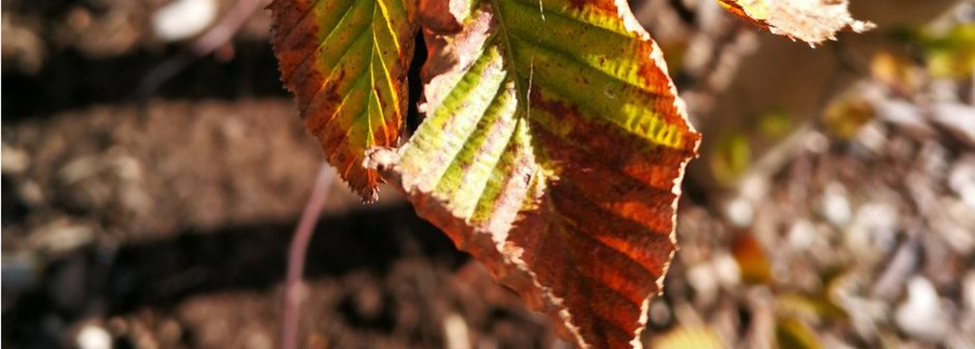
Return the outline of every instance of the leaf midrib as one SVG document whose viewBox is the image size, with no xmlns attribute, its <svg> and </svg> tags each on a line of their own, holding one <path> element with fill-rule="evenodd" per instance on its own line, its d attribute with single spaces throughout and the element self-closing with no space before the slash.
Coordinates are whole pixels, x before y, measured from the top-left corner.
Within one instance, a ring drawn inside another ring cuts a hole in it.
<svg viewBox="0 0 975 349">
<path fill-rule="evenodd" d="M 514 56 L 513 47 L 509 36 L 509 30 L 505 21 L 499 3 L 500 0 L 490 0 L 496 16 L 497 14 L 500 31 L 498 34 L 502 39 L 505 49 L 503 53 L 509 66 L 509 72 L 515 81 L 516 88 L 518 95 L 525 97 L 525 108 L 530 111 L 530 90 L 526 91 L 518 74 L 518 70 L 515 66 L 516 59 Z M 568 259 L 577 259 L 580 257 L 575 255 L 571 249 L 567 249 Z M 583 271 L 577 266 L 573 267 L 575 274 L 584 275 Z M 549 207 L 556 211 L 555 206 L 550 197 L 547 197 Z M 588 344 L 586 338 L 579 336 L 578 340 L 583 343 Z M 527 111 L 525 113 L 516 115 L 516 118 L 527 117 Z M 564 226 L 557 227 L 564 233 L 569 233 Z M 594 308 L 588 305 L 591 314 L 597 314 Z M 587 293 L 592 293 L 585 284 L 581 285 L 586 289 Z M 608 346 L 608 343 L 604 342 L 603 345 Z M 534 72 L 530 69 L 530 74 Z M 533 70 L 533 67 L 528 68 Z M 518 103 L 519 107 L 522 104 Z"/>
<path fill-rule="evenodd" d="M 529 93 L 532 91 L 526 91 L 522 84 L 522 82 L 515 64 L 515 58 L 513 55 L 513 48 L 508 37 L 509 30 L 503 16 L 499 0 L 490 0 L 493 8 L 493 13 L 498 17 L 497 21 L 501 30 L 498 34 L 502 39 L 505 49 L 503 53 L 504 57 L 509 69 L 509 73 L 514 81 L 517 92 L 516 98 L 523 97 L 526 99 L 525 108 L 529 108 L 528 103 L 530 100 Z M 518 111 L 522 110 L 521 103 L 516 103 L 519 107 L 516 111 L 516 118 L 522 117 Z"/>
</svg>

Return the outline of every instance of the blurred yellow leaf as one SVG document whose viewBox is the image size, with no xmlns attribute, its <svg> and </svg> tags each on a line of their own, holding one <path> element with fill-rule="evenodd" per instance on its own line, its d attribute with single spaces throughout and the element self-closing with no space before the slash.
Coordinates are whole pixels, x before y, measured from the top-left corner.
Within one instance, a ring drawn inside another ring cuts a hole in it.
<svg viewBox="0 0 975 349">
<path fill-rule="evenodd" d="M 872 58 L 870 64 L 870 69 L 872 77 L 889 88 L 898 92 L 908 95 L 912 94 L 921 86 L 923 77 L 921 70 L 909 60 L 902 56 L 886 51 L 881 51 Z"/>
<path fill-rule="evenodd" d="M 778 321 L 776 325 L 776 338 L 780 348 L 797 349 L 818 349 L 822 347 L 818 339 L 811 329 L 805 324 L 793 317 L 786 317 Z"/>
<path fill-rule="evenodd" d="M 799 318 L 812 320 L 846 318 L 845 312 L 830 301 L 825 292 L 821 294 L 816 294 L 809 296 L 798 293 L 787 293 L 778 295 L 775 300 L 777 312 L 781 315 L 786 316 L 794 316 Z"/>
<path fill-rule="evenodd" d="M 712 172 L 717 181 L 726 185 L 733 183 L 736 178 L 747 170 L 751 164 L 751 147 L 749 137 L 742 132 L 734 131 L 729 131 L 721 136 L 718 140 L 716 144 L 712 145 L 711 153 L 712 155 L 710 159 Z"/>
<path fill-rule="evenodd" d="M 860 128 L 874 118 L 875 114 L 875 110 L 871 104 L 860 96 L 848 96 L 839 98 L 828 105 L 825 111 L 823 118 L 824 123 L 833 134 L 844 139 L 849 139 L 855 136 Z"/>
<path fill-rule="evenodd" d="M 790 115 L 786 110 L 776 109 L 762 114 L 759 120 L 758 129 L 763 137 L 772 140 L 777 140 L 783 138 L 796 128 L 792 120 Z"/>
<path fill-rule="evenodd" d="M 706 327 L 699 327 L 691 328 L 679 327 L 657 337 L 654 341 L 653 347 L 659 349 L 720 349 L 725 347 L 720 337 L 712 330 Z"/>
<path fill-rule="evenodd" d="M 677 40 L 664 43 L 659 43 L 664 56 L 667 58 L 666 62 L 668 71 L 672 77 L 678 77 L 683 70 L 685 65 L 685 59 L 689 44 L 687 40 Z"/>
<path fill-rule="evenodd" d="M 928 68 L 932 76 L 939 77 L 968 77 L 975 72 L 975 23 L 967 23 L 956 26 L 943 35 L 929 35 L 924 43 L 927 59 Z"/>
</svg>

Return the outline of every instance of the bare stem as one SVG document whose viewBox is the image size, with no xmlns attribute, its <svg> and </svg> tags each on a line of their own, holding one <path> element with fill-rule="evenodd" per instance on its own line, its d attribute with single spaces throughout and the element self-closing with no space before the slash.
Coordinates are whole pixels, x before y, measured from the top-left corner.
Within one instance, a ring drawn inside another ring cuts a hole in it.
<svg viewBox="0 0 975 349">
<path fill-rule="evenodd" d="M 300 316 L 299 309 L 299 295 L 307 249 L 328 194 L 333 180 L 334 174 L 326 163 L 323 163 L 320 168 L 310 197 L 305 207 L 291 242 L 288 255 L 286 281 L 284 293 L 284 306 L 282 320 L 281 349 L 294 349 L 296 345 L 296 338 Z"/>
</svg>

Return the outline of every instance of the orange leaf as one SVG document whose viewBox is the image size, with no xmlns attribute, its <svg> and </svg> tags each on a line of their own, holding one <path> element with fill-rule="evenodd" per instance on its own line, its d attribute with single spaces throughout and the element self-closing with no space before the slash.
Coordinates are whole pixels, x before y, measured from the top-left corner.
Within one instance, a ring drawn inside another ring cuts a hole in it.
<svg viewBox="0 0 975 349">
<path fill-rule="evenodd" d="M 413 45 L 416 32 L 416 6 L 414 0 L 275 0 L 269 7 L 273 17 L 273 46 L 281 70 L 281 79 L 294 94 L 307 130 L 319 139 L 328 161 L 337 168 L 343 179 L 366 200 L 375 200 L 380 176 L 376 171 L 362 167 L 365 149 L 376 146 L 396 146 L 400 138 L 408 102 L 406 74 L 413 55 Z"/>
<path fill-rule="evenodd" d="M 516 291 L 530 307 L 553 317 L 562 335 L 582 348 L 643 347 L 640 341 L 650 300 L 658 293 L 675 249 L 674 218 L 684 166 L 696 153 L 700 137 L 689 124 L 658 48 L 636 21 L 624 0 L 455 0 L 424 13 L 421 20 L 430 54 L 424 68 L 426 118 L 406 145 L 398 150 L 378 149 L 369 154 L 373 163 L 403 188 L 419 213 L 445 231 L 457 246 L 483 262 L 498 281 Z"/>
</svg>

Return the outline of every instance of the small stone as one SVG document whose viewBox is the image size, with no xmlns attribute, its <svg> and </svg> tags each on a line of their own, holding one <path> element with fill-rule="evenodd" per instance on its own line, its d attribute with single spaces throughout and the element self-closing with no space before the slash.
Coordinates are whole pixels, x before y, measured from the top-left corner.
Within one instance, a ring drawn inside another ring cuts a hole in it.
<svg viewBox="0 0 975 349">
<path fill-rule="evenodd" d="M 856 140 L 865 148 L 875 154 L 879 154 L 883 152 L 883 148 L 887 140 L 887 131 L 879 122 L 871 122 L 860 128 L 856 136 Z"/>
<path fill-rule="evenodd" d="M 935 130 L 922 118 L 921 112 L 916 105 L 905 101 L 897 100 L 885 100 L 877 103 L 875 107 L 879 116 L 888 123 L 895 125 L 898 129 L 915 136 L 922 137 L 930 137 L 936 134 Z"/>
<path fill-rule="evenodd" d="M 156 11 L 151 18 L 152 26 L 155 36 L 165 41 L 177 41 L 191 38 L 201 33 L 210 26 L 217 16 L 217 3 L 213 0 L 175 0 Z"/>
<path fill-rule="evenodd" d="M 819 132 L 812 132 L 805 140 L 805 147 L 811 152 L 819 154 L 824 153 L 829 150 L 830 142 L 829 138 L 825 135 Z"/>
<path fill-rule="evenodd" d="M 696 292 L 696 299 L 700 302 L 706 304 L 712 303 L 717 298 L 718 285 L 717 278 L 712 267 L 709 263 L 705 262 L 689 268 L 686 276 L 689 284 L 693 287 Z"/>
<path fill-rule="evenodd" d="M 754 207 L 749 201 L 740 197 L 730 200 L 725 207 L 725 213 L 727 218 L 730 223 L 737 227 L 742 228 L 750 226 L 754 217 Z"/>
<path fill-rule="evenodd" d="M 65 254 L 75 250 L 93 241 L 96 235 L 92 227 L 86 223 L 76 222 L 66 219 L 58 219 L 37 228 L 32 232 L 28 241 L 29 245 L 34 249 L 55 255 Z"/>
<path fill-rule="evenodd" d="M 88 324 L 81 328 L 75 338 L 75 343 L 78 348 L 83 349 L 112 349 L 112 337 L 105 329 L 100 326 L 93 324 Z"/>
<path fill-rule="evenodd" d="M 728 252 L 723 251 L 717 253 L 711 262 L 712 267 L 715 275 L 722 286 L 728 289 L 732 289 L 740 284 L 741 280 L 741 270 L 734 257 Z"/>
<path fill-rule="evenodd" d="M 652 302 L 650 306 L 649 315 L 649 320 L 654 324 L 658 326 L 662 326 L 666 325 L 670 322 L 672 317 L 672 313 L 668 305 L 662 300 L 657 299 Z"/>
<path fill-rule="evenodd" d="M 870 202 L 861 206 L 856 212 L 850 226 L 846 231 L 845 236 L 847 245 L 856 252 L 878 252 L 882 254 L 886 253 L 894 248 L 896 241 L 896 234 L 898 227 L 898 213 L 895 207 L 887 203 L 881 202 Z"/>
<path fill-rule="evenodd" d="M 840 183 L 830 183 L 826 188 L 822 200 L 822 213 L 827 220 L 834 225 L 841 227 L 846 225 L 851 220 L 852 212 L 851 205 L 847 197 L 846 191 Z"/>
<path fill-rule="evenodd" d="M 760 202 L 766 199 L 769 194 L 769 184 L 770 180 L 766 176 L 755 174 L 749 174 L 743 178 L 739 187 L 739 192 L 742 198 L 744 198 L 752 202 Z"/>
<path fill-rule="evenodd" d="M 471 349 L 471 342 L 467 324 L 463 317 L 462 317 L 456 313 L 449 313 L 444 319 L 443 324 L 445 344 L 445 347 L 449 349 Z"/>
<path fill-rule="evenodd" d="M 815 226 L 809 220 L 803 219 L 798 219 L 792 226 L 789 231 L 787 239 L 791 247 L 795 250 L 800 251 L 804 251 L 809 249 L 815 241 L 816 233 Z"/>
<path fill-rule="evenodd" d="M 950 329 L 949 319 L 942 308 L 940 299 L 933 284 L 925 278 L 919 276 L 911 279 L 908 284 L 907 301 L 898 307 L 895 314 L 895 320 L 898 326 L 906 333 L 912 337 L 930 342 L 937 342 L 943 339 Z"/>
<path fill-rule="evenodd" d="M 958 103 L 941 103 L 934 106 L 933 120 L 944 129 L 945 129 L 959 140 L 970 146 L 975 146 L 975 107 L 970 106 Z"/>
<path fill-rule="evenodd" d="M 3 173 L 18 174 L 26 170 L 30 164 L 30 157 L 28 153 L 21 149 L 15 148 L 6 144 L 2 144 L 2 154 L 0 154 L 0 161 L 2 164 L 1 168 Z"/>
<path fill-rule="evenodd" d="M 949 176 L 948 181 L 949 187 L 964 201 L 966 205 L 970 207 L 973 212 L 975 212 L 975 158 L 971 157 L 967 157 L 957 162 L 953 167 Z"/>
</svg>

